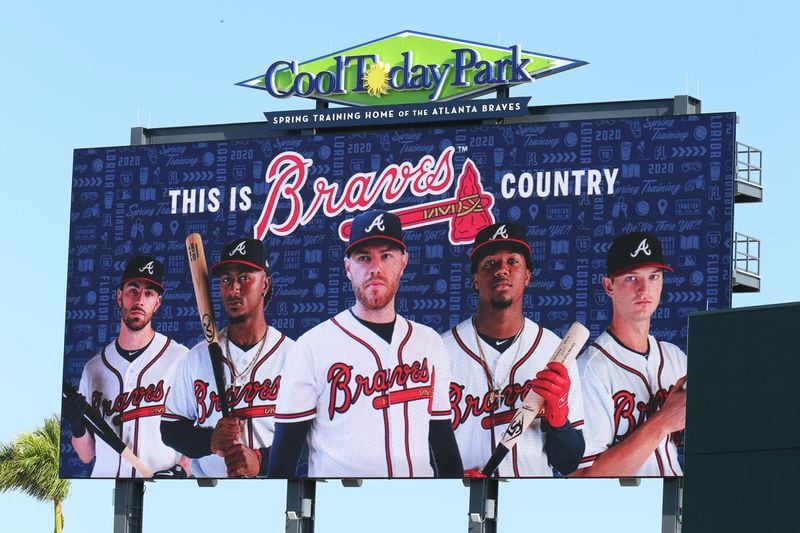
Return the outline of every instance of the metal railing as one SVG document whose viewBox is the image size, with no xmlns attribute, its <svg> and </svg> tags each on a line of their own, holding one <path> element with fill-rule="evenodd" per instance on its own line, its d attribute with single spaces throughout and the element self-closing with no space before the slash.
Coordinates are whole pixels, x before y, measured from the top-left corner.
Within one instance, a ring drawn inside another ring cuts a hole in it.
<svg viewBox="0 0 800 533">
<path fill-rule="evenodd" d="M 757 186 L 762 186 L 762 150 L 737 141 L 737 168 L 736 179 L 744 181 Z"/>
<path fill-rule="evenodd" d="M 736 232 L 734 239 L 734 266 L 735 270 L 758 277 L 760 277 L 760 240 L 742 233 Z"/>
</svg>

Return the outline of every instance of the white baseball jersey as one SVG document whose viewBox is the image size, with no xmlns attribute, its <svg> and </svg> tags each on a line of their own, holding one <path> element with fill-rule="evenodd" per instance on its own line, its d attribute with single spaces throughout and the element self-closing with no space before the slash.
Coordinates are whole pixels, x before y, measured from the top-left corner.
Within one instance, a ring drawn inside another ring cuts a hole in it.
<svg viewBox="0 0 800 533">
<path fill-rule="evenodd" d="M 173 467 L 181 457 L 179 453 L 164 444 L 161 439 L 160 428 L 161 415 L 165 412 L 165 401 L 169 397 L 171 381 L 176 367 L 187 351 L 186 347 L 157 332 L 147 349 L 131 362 L 119 354 L 113 341 L 89 361 L 83 369 L 79 390 L 91 405 L 116 432 L 123 442 L 153 471 L 163 470 Z M 142 477 L 120 454 L 99 438 L 95 437 L 95 448 L 96 458 L 91 477 L 116 478 Z"/>
<path fill-rule="evenodd" d="M 524 320 L 524 329 L 515 343 L 501 353 L 478 336 L 479 351 L 472 320 L 468 319 L 442 335 L 451 359 L 451 372 L 450 399 L 453 410 L 453 427 L 465 469 L 482 469 L 499 443 L 509 423 L 532 386 L 536 374 L 546 366 L 560 342 L 560 338 L 551 331 L 528 319 Z M 544 449 L 545 435 L 541 428 L 541 417 L 537 418 L 498 467 L 499 477 L 552 477 L 554 473 L 548 462 Z M 583 405 L 579 374 L 575 364 L 568 369 L 571 383 L 568 399 L 569 411 L 568 418 L 572 426 L 580 429 L 583 424 Z M 492 390 L 500 390 L 498 401 L 492 401 Z"/>
<path fill-rule="evenodd" d="M 644 354 L 629 350 L 607 331 L 597 338 L 578 359 L 583 382 L 586 407 L 586 424 L 584 432 L 586 444 L 585 454 L 578 468 L 590 467 L 599 454 L 627 437 L 652 414 L 662 406 L 668 394 L 678 379 L 686 375 L 687 365 L 686 355 L 675 345 L 658 341 L 652 336 L 648 336 L 649 350 Z M 674 439 L 668 436 L 658 446 L 637 473 L 637 476 L 681 476 L 682 472 Z"/>
<path fill-rule="evenodd" d="M 282 381 L 281 370 L 293 341 L 274 328 L 269 327 L 263 345 L 261 341 L 245 352 L 227 339 L 227 330 L 221 331 L 219 340 L 225 360 L 225 384 L 231 416 L 242 419 L 244 423 L 239 442 L 250 448 L 270 447 L 273 441 L 275 404 Z M 176 373 L 173 390 L 168 400 L 165 420 L 174 419 L 189 420 L 199 427 L 214 428 L 222 416 L 221 408 L 207 343 L 203 340 L 191 349 Z M 223 457 L 213 454 L 191 460 L 191 469 L 193 477 L 227 478 L 227 469 Z"/>
<path fill-rule="evenodd" d="M 300 337 L 288 359 L 284 373 L 284 393 L 279 396 L 277 418 L 279 422 L 313 421 L 307 439 L 309 450 L 309 477 L 354 477 L 359 478 L 432 477 L 434 473 L 430 463 L 429 440 L 429 424 L 431 420 L 449 420 L 451 415 L 447 395 L 449 375 L 444 347 L 438 334 L 430 328 L 397 316 L 391 342 L 387 342 L 361 323 L 347 310 L 313 328 Z"/>
</svg>

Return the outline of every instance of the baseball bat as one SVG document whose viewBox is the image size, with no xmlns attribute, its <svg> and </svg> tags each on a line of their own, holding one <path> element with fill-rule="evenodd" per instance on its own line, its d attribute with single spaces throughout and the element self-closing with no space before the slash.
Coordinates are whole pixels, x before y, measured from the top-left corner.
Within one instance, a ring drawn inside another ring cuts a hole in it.
<svg viewBox="0 0 800 533">
<path fill-rule="evenodd" d="M 536 392 L 530 389 L 522 404 L 517 410 L 503 435 L 499 444 L 481 472 L 485 475 L 491 476 L 508 453 L 516 444 L 522 435 L 534 421 L 544 404 L 544 399 Z M 589 330 L 578 322 L 574 322 L 570 327 L 551 357 L 550 362 L 560 362 L 568 369 L 585 344 L 590 335 Z"/>
<path fill-rule="evenodd" d="M 186 245 L 191 275 L 202 328 L 208 346 L 211 363 L 223 417 L 229 417 L 229 408 L 225 385 L 222 351 L 218 341 L 218 333 L 213 308 L 209 273 L 205 257 L 202 236 L 198 233 L 190 233 L 186 239 Z"/>
<path fill-rule="evenodd" d="M 100 415 L 89 406 L 88 402 L 82 398 L 72 385 L 64 379 L 62 394 L 62 399 L 70 399 L 77 396 L 86 406 L 83 416 L 84 422 L 96 437 L 100 438 L 115 450 L 145 478 L 153 478 L 153 472 L 119 437 L 116 433 Z"/>
</svg>

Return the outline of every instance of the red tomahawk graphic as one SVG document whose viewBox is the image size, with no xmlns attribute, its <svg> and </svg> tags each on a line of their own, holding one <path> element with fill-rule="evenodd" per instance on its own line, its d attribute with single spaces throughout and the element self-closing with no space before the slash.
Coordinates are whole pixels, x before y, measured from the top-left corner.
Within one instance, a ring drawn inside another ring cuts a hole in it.
<svg viewBox="0 0 800 533">
<path fill-rule="evenodd" d="M 494 204 L 494 198 L 483 189 L 477 169 L 471 160 L 467 159 L 457 180 L 455 196 L 448 199 L 407 207 L 392 211 L 398 216 L 404 229 L 416 228 L 446 221 L 449 226 L 449 239 L 452 244 L 471 244 L 479 230 L 495 222 L 491 209 Z M 342 222 L 339 227 L 339 237 L 345 241 L 349 240 L 352 223 L 352 218 Z"/>
</svg>

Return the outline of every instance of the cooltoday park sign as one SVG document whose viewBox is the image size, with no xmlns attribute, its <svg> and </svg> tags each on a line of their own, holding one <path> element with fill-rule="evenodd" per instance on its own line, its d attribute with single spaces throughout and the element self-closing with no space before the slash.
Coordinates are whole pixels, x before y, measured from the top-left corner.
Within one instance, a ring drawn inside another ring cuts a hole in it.
<svg viewBox="0 0 800 533">
<path fill-rule="evenodd" d="M 405 31 L 307 61 L 279 60 L 272 62 L 261 75 L 242 81 L 238 85 L 263 90 L 275 98 L 300 97 L 347 106 L 338 108 L 265 113 L 270 128 L 337 126 L 424 121 L 476 119 L 527 114 L 527 98 L 510 98 L 487 100 L 470 100 L 475 97 L 503 88 L 532 82 L 539 78 L 584 65 L 581 61 L 525 51 L 518 45 L 504 47 L 460 40 L 409 31 Z"/>
</svg>

